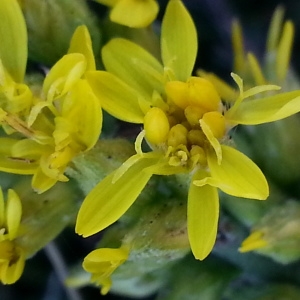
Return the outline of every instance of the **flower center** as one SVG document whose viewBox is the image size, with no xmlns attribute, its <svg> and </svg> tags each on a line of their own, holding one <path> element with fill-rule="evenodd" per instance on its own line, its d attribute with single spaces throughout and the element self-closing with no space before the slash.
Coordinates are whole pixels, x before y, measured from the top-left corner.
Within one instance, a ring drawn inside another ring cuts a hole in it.
<svg viewBox="0 0 300 300">
<path fill-rule="evenodd" d="M 163 149 L 169 159 L 169 164 L 173 166 L 184 166 L 193 167 L 197 164 L 204 166 L 206 165 L 206 151 L 212 147 L 212 140 L 220 140 L 224 137 L 226 129 L 224 116 L 222 114 L 222 102 L 217 92 L 212 84 L 205 79 L 196 77 L 190 77 L 187 82 L 171 81 L 166 84 L 166 90 L 168 109 L 164 110 L 158 107 L 152 107 L 147 113 L 144 119 L 144 123 L 145 135 L 148 142 L 155 148 Z"/>
</svg>

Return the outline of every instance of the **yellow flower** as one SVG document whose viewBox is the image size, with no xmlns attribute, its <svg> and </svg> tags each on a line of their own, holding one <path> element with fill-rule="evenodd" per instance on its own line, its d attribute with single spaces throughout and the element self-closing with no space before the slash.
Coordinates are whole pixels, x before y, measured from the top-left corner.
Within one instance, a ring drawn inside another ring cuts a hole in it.
<svg viewBox="0 0 300 300">
<path fill-rule="evenodd" d="M 155 19 L 158 13 L 159 9 L 158 4 L 156 0 L 95 0 L 98 2 L 107 6 L 111 7 L 110 18 L 113 22 L 130 27 L 136 28 L 140 28 L 145 27 L 151 24 Z"/>
<path fill-rule="evenodd" d="M 101 290 L 101 294 L 103 295 L 107 294 L 111 287 L 112 283 L 111 276 L 114 271 L 122 264 L 127 260 L 129 253 L 130 252 L 123 247 L 117 249 L 109 248 L 103 248 L 97 249 L 88 254 L 85 258 L 83 262 L 83 266 L 84 270 L 92 274 L 90 281 L 102 286 Z"/>
<path fill-rule="evenodd" d="M 104 47 L 102 53 L 105 66 L 108 71 L 95 71 L 87 73 L 88 80 L 106 110 L 117 118 L 134 123 L 143 123 L 144 129 L 136 140 L 136 154 L 130 158 L 117 170 L 102 180 L 90 193 L 83 202 L 77 218 L 76 232 L 84 236 L 89 236 L 105 228 L 120 218 L 134 202 L 153 174 L 162 175 L 185 174 L 184 179 L 191 182 L 188 195 L 188 235 L 192 251 L 195 257 L 202 260 L 210 253 L 216 238 L 219 210 L 218 188 L 231 195 L 262 200 L 267 198 L 269 193 L 267 181 L 258 167 L 246 156 L 230 146 L 228 132 L 238 124 L 254 125 L 274 121 L 290 116 L 300 110 L 300 91 L 258 98 L 257 94 L 266 91 L 279 89 L 278 87 L 269 85 L 255 87 L 244 91 L 242 81 L 236 74 L 231 74 L 239 87 L 239 95 L 231 102 L 224 103 L 211 83 L 205 79 L 191 76 L 197 52 L 197 34 L 192 20 L 180 0 L 170 0 L 163 20 L 161 42 L 163 66 L 152 56 L 139 46 L 122 39 L 114 39 Z M 142 153 L 141 144 L 144 137 L 153 151 L 146 153 Z"/>
<path fill-rule="evenodd" d="M 21 201 L 16 193 L 12 190 L 8 190 L 7 202 L 5 204 L 3 197 L 2 189 L 0 187 L 0 279 L 3 284 L 11 284 L 15 282 L 19 279 L 22 274 L 24 268 L 25 262 L 25 256 L 24 252 L 21 247 L 18 246 L 15 240 L 18 236 L 19 227 L 21 219 L 22 211 Z"/>
<path fill-rule="evenodd" d="M 2 63 L 0 67 L 0 121 L 7 134 L 12 134 L 11 138 L 5 137 L 0 139 L 1 144 L 6 144 L 0 150 L 0 171 L 21 174 L 33 174 L 32 186 L 39 193 L 46 191 L 58 181 L 67 181 L 68 179 L 64 174 L 65 169 L 74 156 L 81 152 L 87 151 L 94 146 L 100 135 L 102 123 L 102 114 L 100 104 L 90 87 L 85 78 L 86 71 L 95 70 L 95 64 L 90 37 L 87 28 L 83 26 L 78 27 L 73 36 L 68 54 L 62 58 L 54 65 L 45 78 L 40 94 L 33 94 L 27 85 L 18 82 L 23 81 L 27 58 L 27 41 L 26 28 L 23 16 L 16 0 L 5 0 L 0 2 L 0 13 L 4 15 L 0 23 L 0 34 L 2 41 L 0 48 L 0 56 Z M 22 137 L 16 133 L 21 133 Z"/>
</svg>

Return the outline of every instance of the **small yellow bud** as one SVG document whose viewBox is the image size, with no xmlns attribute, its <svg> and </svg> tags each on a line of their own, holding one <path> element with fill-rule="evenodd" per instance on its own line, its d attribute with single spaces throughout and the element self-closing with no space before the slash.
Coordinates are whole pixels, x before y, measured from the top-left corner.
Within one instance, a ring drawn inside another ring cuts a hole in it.
<svg viewBox="0 0 300 300">
<path fill-rule="evenodd" d="M 187 138 L 188 138 L 188 142 L 192 145 L 194 145 L 203 146 L 206 139 L 205 134 L 201 131 L 203 130 L 189 130 Z"/>
<path fill-rule="evenodd" d="M 188 106 L 188 102 L 187 98 L 188 94 L 188 87 L 187 83 L 179 81 L 171 81 L 166 84 L 165 89 L 168 99 L 169 100 L 171 100 L 174 104 L 183 109 L 184 109 Z"/>
<path fill-rule="evenodd" d="M 206 112 L 202 107 L 196 106 L 189 106 L 187 107 L 186 108 L 184 112 L 186 117 L 186 118 L 191 126 L 199 126 L 199 121 L 202 117 L 205 112 Z"/>
<path fill-rule="evenodd" d="M 190 154 L 193 160 L 195 157 L 197 161 L 198 162 L 202 165 L 206 165 L 207 161 L 206 159 L 206 155 L 204 149 L 202 147 L 195 145 L 191 148 Z"/>
<path fill-rule="evenodd" d="M 197 77 L 192 77 L 187 81 L 188 85 L 188 96 L 187 94 L 189 104 L 193 106 L 198 106 L 202 108 L 207 111 L 214 111 L 218 110 L 220 103 L 220 97 L 217 92 L 214 86 L 207 80 L 203 78 Z"/>
<path fill-rule="evenodd" d="M 157 107 L 152 107 L 146 114 L 144 118 L 144 122 L 145 136 L 148 141 L 149 142 L 153 144 L 159 144 L 165 142 L 167 138 L 169 131 L 170 127 L 168 119 L 165 113 L 161 109 Z"/>
<path fill-rule="evenodd" d="M 220 112 L 215 111 L 211 112 L 205 113 L 202 119 L 210 128 L 215 138 L 219 139 L 223 137 L 225 133 L 225 118 Z"/>
<path fill-rule="evenodd" d="M 168 140 L 167 142 L 169 146 L 178 147 L 176 146 L 182 145 L 186 145 L 187 143 L 187 137 L 188 131 L 186 127 L 181 124 L 177 124 L 170 129 L 168 136 Z"/>
</svg>

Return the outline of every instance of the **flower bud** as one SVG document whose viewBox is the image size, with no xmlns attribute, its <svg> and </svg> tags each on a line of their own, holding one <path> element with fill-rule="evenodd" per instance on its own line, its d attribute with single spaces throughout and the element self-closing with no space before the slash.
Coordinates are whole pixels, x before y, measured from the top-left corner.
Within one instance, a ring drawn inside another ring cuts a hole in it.
<svg viewBox="0 0 300 300">
<path fill-rule="evenodd" d="M 287 264 L 295 261 L 300 258 L 300 206 L 299 202 L 291 200 L 268 211 L 262 219 L 254 226 L 253 226 L 251 234 L 244 240 L 239 250 L 242 252 L 246 252 L 252 250 L 260 254 L 273 258 L 274 260 L 283 264 Z"/>
<path fill-rule="evenodd" d="M 146 134 L 146 139 L 147 139 L 149 143 L 154 144 L 154 145 L 162 143 L 166 141 L 170 128 L 169 122 L 167 117 L 163 110 L 157 107 L 152 107 L 146 114 L 144 120 L 144 127 Z"/>
</svg>

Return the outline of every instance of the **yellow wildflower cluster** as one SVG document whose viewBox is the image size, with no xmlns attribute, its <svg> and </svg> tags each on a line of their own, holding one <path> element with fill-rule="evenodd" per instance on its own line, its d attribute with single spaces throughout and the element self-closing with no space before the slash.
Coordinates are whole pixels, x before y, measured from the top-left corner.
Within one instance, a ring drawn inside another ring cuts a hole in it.
<svg viewBox="0 0 300 300">
<path fill-rule="evenodd" d="M 75 155 L 88 150 L 93 147 L 100 135 L 102 122 L 101 105 L 84 78 L 86 71 L 96 69 L 88 30 L 83 26 L 78 28 L 73 37 L 68 53 L 53 66 L 46 76 L 40 92 L 31 91 L 29 86 L 24 82 L 24 77 L 27 60 L 27 36 L 24 18 L 17 2 L 5 0 L 1 2 L 1 7 L 0 11 L 3 16 L 0 28 L 2 42 L 0 56 L 2 64 L 0 65 L 1 79 L 0 93 L 1 101 L 0 120 L 4 130 L 8 137 L 0 137 L 0 143 L 6 146 L 1 148 L 0 163 L 0 170 L 7 172 L 19 174 L 33 174 L 32 185 L 37 192 L 41 193 L 49 189 L 58 181 L 67 181 L 68 179 L 64 174 L 66 167 Z"/>
<path fill-rule="evenodd" d="M 15 239 L 18 237 L 22 212 L 22 207 L 21 202 L 17 194 L 12 190 L 8 190 L 7 200 L 5 203 L 3 196 L 2 190 L 0 188 L 0 281 L 4 284 L 11 284 L 15 282 L 19 279 L 22 274 L 24 268 L 25 262 L 25 255 L 23 250 L 15 243 Z"/>
<path fill-rule="evenodd" d="M 190 185 L 188 196 L 188 233 L 192 251 L 195 257 L 202 260 L 211 252 L 216 239 L 219 210 L 219 201 L 217 188 L 233 196 L 257 199 L 266 199 L 269 194 L 267 181 L 261 171 L 249 158 L 230 146 L 228 132 L 238 124 L 252 125 L 275 121 L 290 116 L 300 110 L 300 92 L 296 91 L 267 97 L 263 92 L 279 90 L 279 86 L 263 85 L 244 90 L 242 79 L 235 74 L 231 74 L 240 89 L 234 100 L 226 102 L 222 101 L 215 87 L 205 79 L 191 76 L 197 52 L 197 36 L 193 21 L 180 0 L 171 0 L 167 6 L 162 25 L 161 45 L 163 66 L 150 54 L 136 44 L 120 38 L 114 39 L 102 48 L 102 56 L 106 71 L 96 71 L 87 73 L 87 79 L 106 110 L 119 119 L 144 125 L 144 129 L 136 140 L 136 154 L 127 160 L 122 166 L 99 183 L 89 194 L 82 204 L 77 218 L 76 231 L 83 236 L 89 236 L 105 228 L 120 218 L 134 202 L 153 174 L 162 175 L 187 174 Z M 144 154 L 140 146 L 144 136 L 153 150 Z"/>
<path fill-rule="evenodd" d="M 99 163 L 92 166 L 87 163 L 84 167 L 97 174 L 94 169 L 103 167 L 105 176 L 87 195 L 78 211 L 75 231 L 86 238 L 108 227 L 122 217 L 133 204 L 154 175 L 168 176 L 187 185 L 187 219 L 179 226 L 180 232 L 196 259 L 203 260 L 211 253 L 216 240 L 219 218 L 219 190 L 233 196 L 261 200 L 269 197 L 269 186 L 263 173 L 253 161 L 235 148 L 231 138 L 231 130 L 239 125 L 256 125 L 276 121 L 290 116 L 300 111 L 300 90 L 279 93 L 280 86 L 269 83 L 284 84 L 287 76 L 290 51 L 284 52 L 285 47 L 289 49 L 294 30 L 290 22 L 286 23 L 282 39 L 277 32 L 270 33 L 269 52 L 276 52 L 276 79 L 264 76 L 262 69 L 254 55 L 244 53 L 240 27 L 235 23 L 233 30 L 233 44 L 235 52 L 235 68 L 231 75 L 237 88 L 230 87 L 215 75 L 199 71 L 197 76 L 193 75 L 198 48 L 196 28 L 188 11 L 180 0 L 169 0 L 163 19 L 161 30 L 161 60 L 156 58 L 142 47 L 121 37 L 111 39 L 102 49 L 101 57 L 105 70 L 97 70 L 90 35 L 85 25 L 79 26 L 74 33 L 67 53 L 47 71 L 42 83 L 29 84 L 25 75 L 27 64 L 27 33 L 25 20 L 17 0 L 0 0 L 0 122 L 1 126 L 0 143 L 0 171 L 22 175 L 32 175 L 31 187 L 40 195 L 54 186 L 58 181 L 67 182 L 66 170 L 82 153 L 87 154 L 97 144 L 102 128 L 102 109 L 119 120 L 141 125 L 142 129 L 135 139 L 135 153 L 110 173 Z M 9 188 L 6 204 L 0 192 L 0 280 L 5 284 L 13 283 L 21 276 L 25 261 L 25 252 L 16 242 L 19 233 L 22 211 L 19 196 Z M 104 247 L 93 251 L 84 258 L 83 269 L 90 274 L 90 281 L 102 286 L 101 293 L 106 294 L 112 286 L 112 273 L 130 257 L 131 245 L 136 235 L 123 234 L 118 243 L 119 248 Z M 130 27 L 140 28 L 150 25 L 156 17 L 159 8 L 156 0 L 95 0 L 110 7 L 110 17 L 112 21 Z M 259 231 L 255 231 L 242 245 L 241 252 L 265 246 L 266 242 Z M 280 23 L 280 14 L 273 21 Z"/>
</svg>

